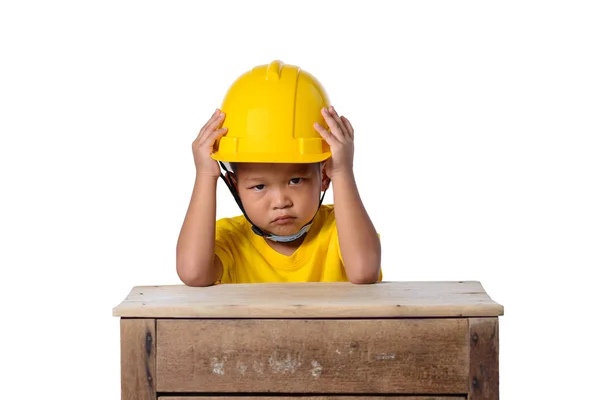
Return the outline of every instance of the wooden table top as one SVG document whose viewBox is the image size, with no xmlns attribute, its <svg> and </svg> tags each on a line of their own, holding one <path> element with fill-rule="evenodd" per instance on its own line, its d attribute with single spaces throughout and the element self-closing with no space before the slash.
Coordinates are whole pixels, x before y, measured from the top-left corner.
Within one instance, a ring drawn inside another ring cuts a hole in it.
<svg viewBox="0 0 600 400">
<path fill-rule="evenodd" d="M 418 282 L 384 282 L 368 285 L 357 285 L 349 283 L 276 283 L 252 284 L 226 284 L 207 287 L 189 287 L 184 285 L 136 286 L 120 304 L 113 308 L 113 316 L 147 318 L 372 318 L 399 317 L 495 317 L 503 314 L 503 306 L 492 300 L 478 281 L 422 281 Z"/>
</svg>

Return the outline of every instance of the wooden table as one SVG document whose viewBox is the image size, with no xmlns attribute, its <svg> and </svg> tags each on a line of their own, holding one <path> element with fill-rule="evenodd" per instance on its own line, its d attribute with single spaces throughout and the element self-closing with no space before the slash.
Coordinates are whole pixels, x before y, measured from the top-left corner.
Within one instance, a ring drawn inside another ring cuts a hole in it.
<svg viewBox="0 0 600 400">
<path fill-rule="evenodd" d="M 195 288 L 180 285 L 135 287 L 123 302 L 113 309 L 113 315 L 121 318 L 121 376 L 122 400 L 160 399 L 167 400 L 296 398 L 357 400 L 378 398 L 410 400 L 499 399 L 498 336 L 498 316 L 503 315 L 503 307 L 489 297 L 479 282 L 384 282 L 372 285 L 355 285 L 348 283 L 305 283 L 230 285 Z"/>
</svg>

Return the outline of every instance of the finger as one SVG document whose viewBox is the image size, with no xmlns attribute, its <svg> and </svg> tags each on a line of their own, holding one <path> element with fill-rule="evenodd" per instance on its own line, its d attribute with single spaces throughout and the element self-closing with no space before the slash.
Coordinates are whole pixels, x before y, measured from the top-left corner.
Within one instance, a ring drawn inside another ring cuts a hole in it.
<svg viewBox="0 0 600 400">
<path fill-rule="evenodd" d="M 227 128 L 221 128 L 214 131 L 209 134 L 205 135 L 200 142 L 196 144 L 196 148 L 208 149 L 211 154 L 214 150 L 214 147 L 218 139 L 227 132 Z"/>
<path fill-rule="evenodd" d="M 322 110 L 322 114 L 325 120 L 325 121 L 329 127 L 332 134 L 339 140 L 343 139 L 344 133 L 340 131 L 342 129 L 339 125 L 338 123 L 333 117 L 331 113 L 327 108 L 323 108 Z"/>
<path fill-rule="evenodd" d="M 208 126 L 219 116 L 219 110 L 217 109 L 209 119 L 202 127 L 199 131 L 197 136 L 194 141 L 195 142 L 199 141 L 206 131 Z"/>
<path fill-rule="evenodd" d="M 200 132 L 201 132 L 206 129 L 206 128 L 213 120 L 219 116 L 220 110 L 218 109 L 216 109 L 214 113 L 211 116 L 208 121 L 204 124 L 200 130 Z"/>
<path fill-rule="evenodd" d="M 223 123 L 225 116 L 224 112 L 220 112 L 212 121 L 207 127 L 206 130 L 208 131 L 212 131 L 220 128 L 222 123 Z"/>
<path fill-rule="evenodd" d="M 333 106 L 330 106 L 329 110 L 332 116 L 337 123 L 340 128 L 340 129 L 345 136 L 348 136 L 349 134 L 347 131 L 346 127 L 337 113 Z"/>
<path fill-rule="evenodd" d="M 350 122 L 345 116 L 341 116 L 341 118 L 346 128 L 349 135 L 353 140 L 354 138 L 354 130 Z"/>
<path fill-rule="evenodd" d="M 224 128 L 217 129 L 205 135 L 201 141 L 200 146 L 208 146 L 212 148 L 214 146 L 215 142 L 218 138 L 226 133 L 228 129 L 226 127 L 222 127 Z"/>
<path fill-rule="evenodd" d="M 213 130 L 219 125 L 215 126 L 215 125 L 218 121 L 223 119 L 224 117 L 224 113 L 222 113 L 218 108 L 215 112 L 207 122 L 201 129 L 198 136 L 199 137 L 203 136 L 208 130 Z"/>
<path fill-rule="evenodd" d="M 217 142 L 217 140 L 221 138 L 228 130 L 228 128 L 224 127 L 215 131 L 215 135 L 213 139 L 212 138 L 212 143 L 210 147 L 211 151 L 211 153 L 215 151 L 215 146 Z"/>
<path fill-rule="evenodd" d="M 318 123 L 314 123 L 314 127 L 317 132 L 321 135 L 330 146 L 332 146 L 339 142 L 339 140 L 330 132 L 324 127 L 322 126 Z"/>
<path fill-rule="evenodd" d="M 210 135 L 216 130 L 220 128 L 221 128 L 221 124 L 223 123 L 224 118 L 224 114 L 222 113 L 218 116 L 208 124 L 206 128 L 202 131 L 199 140 L 203 142 L 205 141 L 201 138 L 204 138 L 208 135 Z"/>
</svg>

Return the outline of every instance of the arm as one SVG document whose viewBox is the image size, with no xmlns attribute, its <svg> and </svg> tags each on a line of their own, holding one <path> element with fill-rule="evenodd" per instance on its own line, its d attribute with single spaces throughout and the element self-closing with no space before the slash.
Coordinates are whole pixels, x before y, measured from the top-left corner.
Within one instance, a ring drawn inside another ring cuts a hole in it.
<svg viewBox="0 0 600 400">
<path fill-rule="evenodd" d="M 223 267 L 221 262 L 214 252 L 215 246 L 216 204 L 216 185 L 221 172 L 218 163 L 210 157 L 215 140 L 226 132 L 228 128 L 219 128 L 224 120 L 224 114 L 217 109 L 210 119 L 202 128 L 193 143 L 192 147 L 196 169 L 196 178 L 189 206 L 178 239 L 176 253 L 176 267 L 177 273 L 182 282 L 189 286 L 205 286 L 212 285 L 221 278 Z"/>
<path fill-rule="evenodd" d="M 325 170 L 333 184 L 336 224 L 338 231 L 340 250 L 348 278 L 353 283 L 374 283 L 378 281 L 380 272 L 381 250 L 379 238 L 360 198 L 353 171 L 354 131 L 348 119 L 344 117 L 339 117 L 333 107 L 322 109 L 322 114 L 331 132 L 316 122 L 315 128 L 327 142 L 331 148 L 332 156 L 325 164 Z"/>
<path fill-rule="evenodd" d="M 214 255 L 216 214 L 216 193 L 217 179 L 206 176 L 197 176 L 189 206 L 179 236 L 176 253 L 176 266 L 178 275 L 184 284 L 191 286 L 206 286 L 211 285 L 221 278 L 222 272 L 222 266 L 220 260 Z"/>
<path fill-rule="evenodd" d="M 353 283 L 375 283 L 379 279 L 381 256 L 381 249 L 379 237 L 369 217 L 361 200 L 353 173 L 337 175 L 333 184 L 333 189 L 336 223 L 338 231 L 340 249 L 348 278 Z"/>
</svg>

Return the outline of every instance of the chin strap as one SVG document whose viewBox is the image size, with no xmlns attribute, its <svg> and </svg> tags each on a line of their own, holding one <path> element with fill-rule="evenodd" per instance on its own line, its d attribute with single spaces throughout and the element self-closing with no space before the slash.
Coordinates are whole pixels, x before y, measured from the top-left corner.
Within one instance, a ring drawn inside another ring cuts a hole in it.
<svg viewBox="0 0 600 400">
<path fill-rule="evenodd" d="M 220 177 L 222 178 L 245 217 L 251 225 L 252 231 L 257 235 L 269 240 L 276 242 L 291 242 L 301 237 L 306 234 L 312 225 L 312 223 L 317 214 L 314 215 L 310 222 L 301 228 L 297 233 L 290 235 L 276 235 L 265 232 L 253 223 L 248 216 L 245 211 L 238 193 L 233 183 L 227 177 L 220 173 Z M 326 188 L 320 199 L 318 209 L 320 208 L 327 190 Z M 223 170 L 228 171 L 224 164 L 219 161 L 219 163 L 223 169 Z"/>
</svg>

